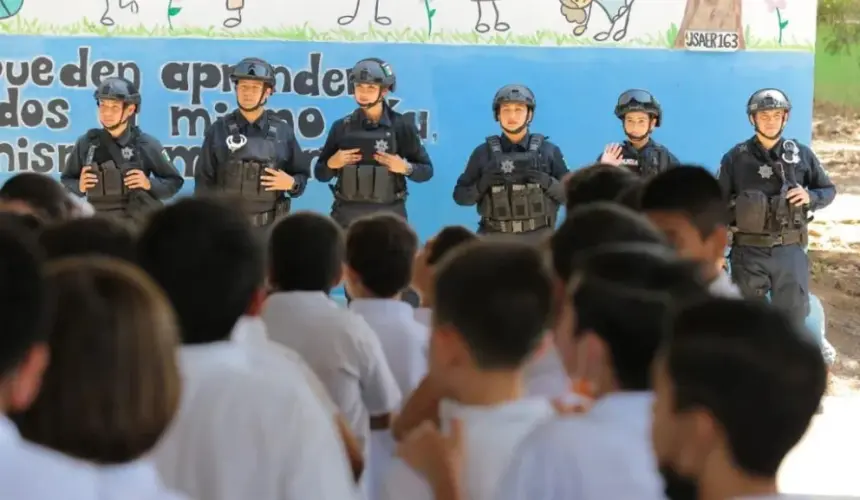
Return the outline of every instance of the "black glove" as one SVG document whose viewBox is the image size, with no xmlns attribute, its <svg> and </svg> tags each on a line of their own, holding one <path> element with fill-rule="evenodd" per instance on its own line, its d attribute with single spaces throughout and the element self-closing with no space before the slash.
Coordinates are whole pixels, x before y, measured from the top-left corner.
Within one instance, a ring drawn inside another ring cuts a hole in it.
<svg viewBox="0 0 860 500">
<path fill-rule="evenodd" d="M 505 182 L 505 175 L 501 171 L 495 170 L 483 173 L 478 182 L 477 187 L 479 194 L 485 194 L 492 186 L 502 184 Z"/>
</svg>

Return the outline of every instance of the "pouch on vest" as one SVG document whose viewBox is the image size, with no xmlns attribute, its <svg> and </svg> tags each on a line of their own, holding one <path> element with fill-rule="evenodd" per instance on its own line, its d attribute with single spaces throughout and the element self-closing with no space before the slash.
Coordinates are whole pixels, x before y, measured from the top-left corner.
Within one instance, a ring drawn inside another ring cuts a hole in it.
<svg viewBox="0 0 860 500">
<path fill-rule="evenodd" d="M 527 187 L 527 194 L 530 211 L 530 216 L 533 218 L 547 217 L 549 212 L 546 197 L 544 191 L 539 184 L 530 183 L 526 185 Z"/>
<path fill-rule="evenodd" d="M 238 161 L 229 161 L 225 167 L 222 176 L 219 176 L 219 180 L 221 181 L 223 190 L 227 193 L 238 195 L 242 194 L 243 167 L 242 163 Z"/>
<path fill-rule="evenodd" d="M 242 165 L 242 170 L 241 193 L 243 198 L 253 200 L 257 198 L 259 194 L 261 186 L 260 185 L 261 167 L 259 163 L 251 161 L 245 161 Z"/>
<path fill-rule="evenodd" d="M 757 191 L 744 191 L 738 195 L 735 201 L 735 216 L 738 232 L 745 233 L 763 233 L 767 232 L 768 214 L 769 199 L 763 192 Z"/>
<path fill-rule="evenodd" d="M 531 218 L 530 209 L 530 204 L 527 185 L 522 184 L 515 184 L 511 186 L 511 200 L 512 216 L 514 220 L 518 220 Z"/>
<path fill-rule="evenodd" d="M 492 218 L 500 220 L 512 220 L 512 209 L 510 199 L 509 199 L 507 187 L 503 185 L 492 186 L 489 194 L 492 208 Z"/>
<path fill-rule="evenodd" d="M 343 167 L 340 179 L 340 192 L 343 197 L 347 199 L 354 199 L 358 197 L 359 191 L 358 166 L 346 166 Z"/>
</svg>

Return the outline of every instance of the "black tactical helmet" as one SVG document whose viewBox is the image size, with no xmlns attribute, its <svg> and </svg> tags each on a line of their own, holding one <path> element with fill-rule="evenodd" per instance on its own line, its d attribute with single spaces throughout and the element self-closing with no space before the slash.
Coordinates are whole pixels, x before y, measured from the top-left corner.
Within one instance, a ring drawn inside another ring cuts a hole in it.
<svg viewBox="0 0 860 500">
<path fill-rule="evenodd" d="M 106 79 L 101 82 L 94 92 L 94 97 L 97 103 L 103 99 L 110 99 L 120 101 L 127 105 L 135 104 L 137 113 L 140 110 L 142 98 L 138 90 L 131 81 L 124 78 L 116 77 L 112 77 Z"/>
<path fill-rule="evenodd" d="M 231 82 L 236 85 L 239 80 L 254 80 L 261 81 L 273 88 L 275 85 L 275 74 L 274 69 L 267 61 L 257 58 L 245 58 L 233 67 L 230 77 Z"/>
<path fill-rule="evenodd" d="M 367 58 L 357 62 L 353 68 L 349 78 L 353 84 L 371 84 L 380 85 L 384 88 L 394 93 L 396 85 L 396 77 L 390 65 L 381 59 L 377 58 Z"/>
<path fill-rule="evenodd" d="M 493 113 L 494 117 L 498 119 L 499 110 L 503 103 L 521 103 L 526 105 L 528 110 L 534 112 L 536 105 L 536 99 L 534 94 L 529 88 L 524 85 L 516 84 L 509 84 L 499 89 L 494 96 L 492 104 Z"/>
<path fill-rule="evenodd" d="M 655 127 L 660 127 L 662 120 L 662 109 L 659 103 L 650 92 L 639 89 L 631 89 L 624 92 L 619 96 L 614 113 L 619 119 L 623 120 L 626 114 L 633 112 L 645 112 L 656 119 Z"/>
<path fill-rule="evenodd" d="M 791 110 L 792 106 L 788 98 L 781 90 L 771 88 L 759 90 L 752 94 L 747 103 L 747 114 L 751 115 L 760 111 L 782 109 L 787 112 Z"/>
</svg>

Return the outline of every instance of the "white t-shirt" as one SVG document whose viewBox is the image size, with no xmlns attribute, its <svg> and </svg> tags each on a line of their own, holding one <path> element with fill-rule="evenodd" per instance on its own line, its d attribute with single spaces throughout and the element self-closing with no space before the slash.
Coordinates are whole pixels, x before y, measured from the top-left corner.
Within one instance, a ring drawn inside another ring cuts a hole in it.
<svg viewBox="0 0 860 500">
<path fill-rule="evenodd" d="M 326 388 L 328 393 L 345 417 L 356 437 L 367 452 L 370 434 L 369 417 L 390 413 L 399 407 L 402 397 L 396 381 L 389 367 L 379 339 L 376 334 L 361 316 L 339 306 L 322 292 L 287 292 L 273 294 L 266 300 L 262 317 L 271 340 L 295 351 L 303 358 Z"/>
<path fill-rule="evenodd" d="M 558 351 L 554 343 L 548 342 L 545 348 L 541 352 L 536 352 L 526 366 L 525 370 L 526 392 L 529 396 L 537 397 L 558 398 L 568 396 L 571 392 L 571 381 L 566 371 Z"/>
<path fill-rule="evenodd" d="M 428 308 L 415 308 L 414 312 L 414 316 L 416 321 L 428 327 L 432 326 L 431 325 L 432 315 L 432 309 Z"/>
<path fill-rule="evenodd" d="M 188 497 L 167 489 L 164 485 L 153 463 L 147 459 L 142 459 L 128 464 L 105 466 L 99 467 L 99 480 L 102 493 L 106 499 L 129 500 L 188 500 Z"/>
<path fill-rule="evenodd" d="M 4 416 L 0 415 L 0 498 L 11 500 L 100 500 L 100 489 L 99 476 L 97 468 L 85 462 L 72 459 L 52 450 L 27 442 L 21 438 L 14 424 Z"/>
<path fill-rule="evenodd" d="M 542 423 L 553 417 L 554 409 L 546 398 L 527 398 L 489 407 L 465 406 L 447 400 L 440 403 L 440 422 L 444 433 L 449 431 L 451 418 L 459 418 L 463 423 L 465 444 L 463 497 L 472 500 L 492 500 L 500 482 L 521 440 Z M 392 463 L 383 483 L 380 500 L 430 500 L 434 498 L 431 488 L 424 478 L 407 466 L 403 461 L 396 459 Z M 522 499 L 540 497 L 522 497 Z"/>
<path fill-rule="evenodd" d="M 650 437 L 651 392 L 611 394 L 598 399 L 588 413 L 555 417 L 538 428 L 523 440 L 501 482 L 495 500 L 517 500 L 530 499 L 553 500 L 664 500 L 663 482 L 654 459 Z"/>
<path fill-rule="evenodd" d="M 180 365 L 183 378 L 183 390 L 179 413 L 154 453 L 156 465 L 166 485 L 199 500 L 287 500 L 312 497 L 316 500 L 338 500 L 355 498 L 357 494 L 343 445 L 338 435 L 330 412 L 324 408 L 299 371 L 286 365 L 270 362 L 238 342 L 226 341 L 200 345 L 183 346 L 180 350 Z"/>
</svg>

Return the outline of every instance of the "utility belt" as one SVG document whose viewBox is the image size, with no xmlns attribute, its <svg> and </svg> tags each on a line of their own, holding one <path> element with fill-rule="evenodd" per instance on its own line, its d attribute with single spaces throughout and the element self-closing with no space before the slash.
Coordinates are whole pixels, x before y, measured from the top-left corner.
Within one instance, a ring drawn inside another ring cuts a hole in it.
<svg viewBox="0 0 860 500">
<path fill-rule="evenodd" d="M 506 233 L 525 233 L 552 226 L 553 222 L 548 217 L 544 217 L 521 220 L 508 220 L 504 221 L 487 218 L 486 217 L 481 219 L 481 224 L 485 229 L 493 232 Z"/>
<path fill-rule="evenodd" d="M 289 214 L 291 206 L 291 198 L 279 198 L 275 204 L 274 209 L 250 214 L 249 219 L 252 226 L 259 227 L 271 225 L 281 218 Z"/>
<path fill-rule="evenodd" d="M 336 199 L 345 202 L 356 202 L 382 204 L 391 204 L 404 199 L 407 193 L 403 182 L 394 174 L 389 171 L 387 167 L 372 165 L 351 165 L 343 168 L 339 174 L 337 184 L 330 187 Z"/>
<path fill-rule="evenodd" d="M 808 241 L 808 233 L 804 230 L 791 230 L 776 234 L 762 234 L 734 233 L 732 246 L 745 246 L 765 248 L 798 244 L 805 247 Z"/>
</svg>

